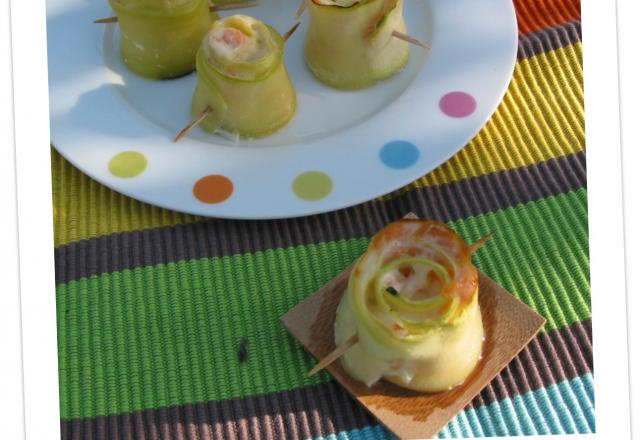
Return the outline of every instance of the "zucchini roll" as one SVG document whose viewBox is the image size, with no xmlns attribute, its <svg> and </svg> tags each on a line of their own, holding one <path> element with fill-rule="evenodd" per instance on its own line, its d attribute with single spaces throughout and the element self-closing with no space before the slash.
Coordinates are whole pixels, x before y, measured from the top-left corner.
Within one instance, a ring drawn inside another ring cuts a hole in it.
<svg viewBox="0 0 640 440">
<path fill-rule="evenodd" d="M 402 387 L 423 392 L 438 392 L 448 390 L 462 383 L 475 367 L 481 357 L 484 334 L 481 312 L 478 302 L 478 272 L 471 260 L 472 248 L 452 230 L 440 222 L 419 220 L 404 220 L 390 224 L 374 237 L 367 251 L 358 261 L 351 274 L 346 292 L 338 308 L 335 325 L 335 342 L 337 347 L 356 334 L 359 341 L 341 356 L 343 367 L 353 378 L 371 386 L 382 378 Z"/>
<path fill-rule="evenodd" d="M 195 69 L 195 57 L 202 40 L 217 15 L 209 11 L 209 0 L 109 0 L 110 5 L 117 14 L 121 33 L 121 48 L 123 59 L 128 68 L 139 75 L 153 79 L 162 79 L 178 77 L 189 73 Z"/>
<path fill-rule="evenodd" d="M 406 34 L 406 25 L 403 15 L 403 0 L 306 0 L 310 15 L 310 23 L 306 39 L 305 56 L 308 67 L 319 80 L 333 87 L 343 89 L 354 89 L 365 88 L 393 75 L 402 69 L 408 61 L 410 49 L 407 42 L 393 37 L 394 30 Z"/>
<path fill-rule="evenodd" d="M 192 100 L 191 111 L 194 117 L 209 111 L 206 117 L 199 125 L 208 132 L 216 132 L 220 131 L 244 138 L 254 138 L 266 136 L 284 127 L 294 116 L 297 104 L 296 94 L 283 61 L 284 49 L 284 41 L 280 34 L 273 28 L 256 19 L 242 15 L 234 15 L 215 22 L 206 36 L 196 57 L 198 83 Z"/>
</svg>

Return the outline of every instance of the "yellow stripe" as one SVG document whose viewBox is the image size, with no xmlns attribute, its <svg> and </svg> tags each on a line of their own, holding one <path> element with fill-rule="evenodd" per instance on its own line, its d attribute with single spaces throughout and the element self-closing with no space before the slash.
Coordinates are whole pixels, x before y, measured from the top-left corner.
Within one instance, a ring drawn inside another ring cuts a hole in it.
<svg viewBox="0 0 640 440">
<path fill-rule="evenodd" d="M 507 95 L 496 113 L 474 140 L 449 161 L 430 174 L 418 180 L 401 191 L 428 185 L 436 185 L 494 172 L 528 165 L 583 150 L 585 146 L 582 69 L 582 45 L 577 44 L 533 57 L 518 64 Z M 121 195 L 95 182 L 77 170 L 54 151 L 52 156 L 55 246 L 107 234 L 167 226 L 198 221 L 203 218 L 178 213 L 150 206 Z"/>
<path fill-rule="evenodd" d="M 54 237 L 56 246 L 94 237 L 113 233 L 176 225 L 182 223 L 190 223 L 203 219 L 193 216 L 179 213 L 145 204 L 122 195 L 98 183 L 79 171 L 52 149 L 53 200 L 54 214 Z"/>
</svg>

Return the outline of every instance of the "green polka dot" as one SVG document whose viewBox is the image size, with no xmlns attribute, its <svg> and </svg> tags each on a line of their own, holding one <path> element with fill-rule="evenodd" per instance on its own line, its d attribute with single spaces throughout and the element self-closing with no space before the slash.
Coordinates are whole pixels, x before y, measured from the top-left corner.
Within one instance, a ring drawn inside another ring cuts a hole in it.
<svg viewBox="0 0 640 440">
<path fill-rule="evenodd" d="M 125 178 L 133 178 L 143 173 L 147 166 L 147 159 L 143 154 L 133 151 L 127 151 L 114 156 L 109 163 L 108 167 L 110 172 L 116 177 Z"/>
<path fill-rule="evenodd" d="M 293 181 L 293 190 L 296 195 L 302 199 L 309 201 L 318 201 L 327 197 L 333 191 L 333 183 L 331 178 L 325 173 L 317 171 L 310 171 L 300 175 Z"/>
</svg>

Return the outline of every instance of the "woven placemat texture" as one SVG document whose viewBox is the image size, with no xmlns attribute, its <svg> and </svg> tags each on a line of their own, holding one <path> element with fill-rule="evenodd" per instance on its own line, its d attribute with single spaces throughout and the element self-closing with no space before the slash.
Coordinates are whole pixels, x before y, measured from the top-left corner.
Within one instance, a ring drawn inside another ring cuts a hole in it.
<svg viewBox="0 0 640 440">
<path fill-rule="evenodd" d="M 381 227 L 411 211 L 422 217 L 446 221 L 470 241 L 494 230 L 498 236 L 474 257 L 479 268 L 547 319 L 545 329 L 478 397 L 439 434 L 439 438 L 595 432 L 583 95 L 580 8 L 579 0 L 515 0 L 520 30 L 518 61 L 511 86 L 498 110 L 480 134 L 446 164 L 403 189 L 360 206 L 307 218 L 275 221 L 234 221 L 200 218 L 149 206 L 114 192 L 87 177 L 52 151 L 60 390 L 63 439 L 130 439 L 297 438 L 386 439 L 392 436 L 353 401 L 325 372 L 309 380 L 305 374 L 315 363 L 279 324 L 279 317 L 339 273 L 365 250 L 370 237 Z"/>
</svg>

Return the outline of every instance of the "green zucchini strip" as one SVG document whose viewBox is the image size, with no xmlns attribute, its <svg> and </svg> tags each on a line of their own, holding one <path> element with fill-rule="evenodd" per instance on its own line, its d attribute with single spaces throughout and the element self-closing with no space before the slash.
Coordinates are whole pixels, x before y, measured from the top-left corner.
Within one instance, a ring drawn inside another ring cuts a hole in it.
<svg viewBox="0 0 640 440">
<path fill-rule="evenodd" d="M 118 16 L 121 51 L 124 62 L 130 70 L 137 74 L 150 79 L 164 79 L 178 77 L 189 73 L 194 70 L 197 51 L 213 20 L 217 19 L 217 14 L 209 12 L 209 0 L 108 0 L 111 6 Z"/>
<path fill-rule="evenodd" d="M 296 94 L 283 61 L 284 51 L 284 42 L 281 35 L 273 28 L 253 18 L 242 15 L 234 15 L 215 22 L 207 34 L 197 55 L 197 71 L 198 83 L 192 100 L 191 111 L 193 116 L 199 115 L 209 106 L 213 111 L 200 125 L 204 130 L 214 133 L 221 132 L 244 138 L 255 138 L 269 135 L 285 126 L 294 116 L 297 104 Z"/>
<path fill-rule="evenodd" d="M 329 0 L 306 0 L 310 17 L 310 21 L 305 46 L 305 57 L 308 67 L 321 82 L 340 89 L 356 89 L 368 87 L 399 72 L 407 63 L 409 56 L 409 48 L 408 43 L 393 37 L 394 30 L 405 34 L 407 30 L 403 14 L 404 0 L 363 0 L 355 2 L 347 1 L 334 2 Z"/>
</svg>

